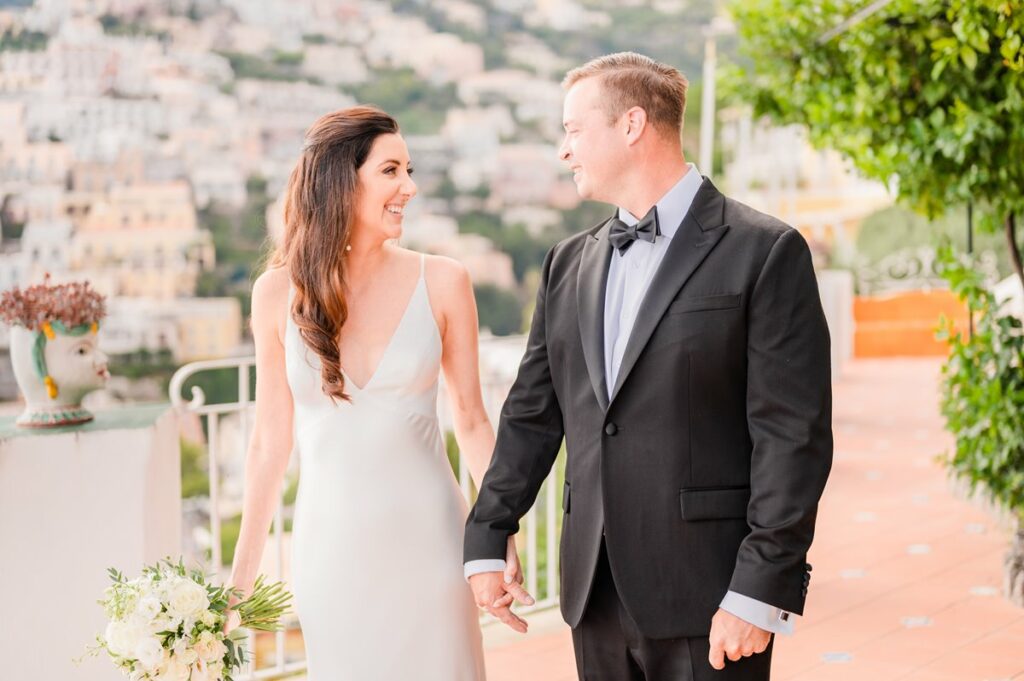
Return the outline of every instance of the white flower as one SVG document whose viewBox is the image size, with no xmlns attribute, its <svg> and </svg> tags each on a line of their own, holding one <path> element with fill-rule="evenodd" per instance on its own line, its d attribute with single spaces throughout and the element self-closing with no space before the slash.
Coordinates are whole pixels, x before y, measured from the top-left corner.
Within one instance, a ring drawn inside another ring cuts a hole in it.
<svg viewBox="0 0 1024 681">
<path fill-rule="evenodd" d="M 218 619 L 218 615 L 214 611 L 208 610 L 201 614 L 201 620 L 203 624 L 207 627 L 214 627 L 217 623 Z"/>
<path fill-rule="evenodd" d="M 174 655 L 161 668 L 158 675 L 154 677 L 155 681 L 187 681 L 191 672 L 191 667 L 185 664 Z"/>
<path fill-rule="evenodd" d="M 200 659 L 193 664 L 190 679 L 190 681 L 212 681 L 212 680 L 209 674 L 209 669 L 204 661 Z"/>
<path fill-rule="evenodd" d="M 227 652 L 227 648 L 223 642 L 212 632 L 206 631 L 201 634 L 195 644 L 194 649 L 202 660 L 209 663 L 222 659 Z"/>
<path fill-rule="evenodd" d="M 224 665 L 221 661 L 205 663 L 201 660 L 193 666 L 192 676 L 189 681 L 222 681 L 224 677 Z"/>
<path fill-rule="evenodd" d="M 159 599 L 151 595 L 144 595 L 137 603 L 135 609 L 135 614 L 143 618 L 148 621 L 152 621 L 155 617 L 161 613 L 162 605 Z"/>
<path fill-rule="evenodd" d="M 167 601 L 168 611 L 173 615 L 180 618 L 190 617 L 195 618 L 199 617 L 203 611 L 207 610 L 210 604 L 207 592 L 205 587 L 189 579 L 180 579 L 169 589 Z"/>
<path fill-rule="evenodd" d="M 112 653 L 120 657 L 131 657 L 144 633 L 140 627 L 133 623 L 114 620 L 109 623 L 106 629 L 104 637 L 108 648 Z"/>
<path fill-rule="evenodd" d="M 184 664 L 190 666 L 196 662 L 198 655 L 195 650 L 191 648 L 191 641 L 188 637 L 184 637 L 177 640 L 173 648 L 174 656 Z"/>
<path fill-rule="evenodd" d="M 222 660 L 207 663 L 207 672 L 209 681 L 222 681 L 225 673 L 225 667 Z"/>
<path fill-rule="evenodd" d="M 147 637 L 141 639 L 137 644 L 133 652 L 133 657 L 138 660 L 144 669 L 151 672 L 160 666 L 166 656 L 166 652 L 161 645 L 159 640 L 153 637 Z"/>
<path fill-rule="evenodd" d="M 167 631 L 172 632 L 176 631 L 181 621 L 181 617 L 176 617 L 168 613 L 159 613 L 150 623 L 150 628 L 153 634 Z"/>
</svg>

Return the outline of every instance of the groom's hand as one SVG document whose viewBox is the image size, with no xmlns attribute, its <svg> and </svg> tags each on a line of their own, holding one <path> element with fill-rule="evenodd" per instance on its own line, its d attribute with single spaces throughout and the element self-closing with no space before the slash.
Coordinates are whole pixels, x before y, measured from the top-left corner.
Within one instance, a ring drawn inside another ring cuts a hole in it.
<svg viewBox="0 0 1024 681">
<path fill-rule="evenodd" d="M 493 603 L 494 607 L 511 606 L 515 600 L 524 605 L 534 605 L 534 599 L 522 586 L 524 578 L 519 559 L 514 536 L 510 536 L 507 543 L 506 564 L 503 587 L 506 593 L 497 601 Z"/>
<path fill-rule="evenodd" d="M 731 661 L 736 661 L 765 651 L 770 641 L 770 633 L 720 608 L 713 618 L 711 627 L 709 661 L 712 667 L 717 670 L 724 670 L 726 657 Z"/>
<path fill-rule="evenodd" d="M 517 599 L 516 593 L 521 592 L 526 598 L 530 597 L 517 582 L 505 583 L 502 571 L 481 573 L 470 576 L 469 581 L 477 606 L 485 610 L 514 630 L 525 634 L 528 627 L 527 622 L 510 611 L 511 601 L 505 598 L 507 592 Z"/>
</svg>

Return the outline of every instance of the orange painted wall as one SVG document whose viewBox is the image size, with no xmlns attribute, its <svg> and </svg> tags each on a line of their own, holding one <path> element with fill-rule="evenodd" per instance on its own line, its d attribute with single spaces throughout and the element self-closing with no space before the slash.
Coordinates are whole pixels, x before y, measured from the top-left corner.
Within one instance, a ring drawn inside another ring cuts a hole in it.
<svg viewBox="0 0 1024 681">
<path fill-rule="evenodd" d="M 875 296 L 857 296 L 854 301 L 854 356 L 863 358 L 901 356 L 946 356 L 947 344 L 934 338 L 941 314 L 953 319 L 958 329 L 966 329 L 968 320 L 966 307 L 948 290 L 922 290 Z"/>
</svg>

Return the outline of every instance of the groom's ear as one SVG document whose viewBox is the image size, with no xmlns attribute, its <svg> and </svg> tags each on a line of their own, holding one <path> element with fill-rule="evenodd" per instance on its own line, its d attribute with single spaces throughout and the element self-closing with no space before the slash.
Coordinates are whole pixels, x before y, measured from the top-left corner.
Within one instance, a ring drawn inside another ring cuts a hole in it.
<svg viewBox="0 0 1024 681">
<path fill-rule="evenodd" d="M 627 145 L 632 145 L 641 139 L 643 133 L 647 130 L 649 123 L 647 113 L 642 107 L 634 106 L 625 112 L 622 117 Z"/>
</svg>

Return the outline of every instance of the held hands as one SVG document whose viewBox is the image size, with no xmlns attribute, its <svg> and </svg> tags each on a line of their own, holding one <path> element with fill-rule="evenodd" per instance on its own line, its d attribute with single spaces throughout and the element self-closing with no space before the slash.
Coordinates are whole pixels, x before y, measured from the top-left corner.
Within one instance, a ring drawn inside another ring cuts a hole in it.
<svg viewBox="0 0 1024 681">
<path fill-rule="evenodd" d="M 535 600 L 522 586 L 523 576 L 516 549 L 514 537 L 508 537 L 506 557 L 506 568 L 504 572 L 487 572 L 474 575 L 468 579 L 477 605 L 516 631 L 526 633 L 528 626 L 527 622 L 513 613 L 510 608 L 514 601 L 531 606 Z"/>
<path fill-rule="evenodd" d="M 717 670 L 724 670 L 726 657 L 731 661 L 736 661 L 765 651 L 770 641 L 771 633 L 753 625 L 720 608 L 713 618 L 711 627 L 709 661 L 712 667 Z"/>
</svg>

